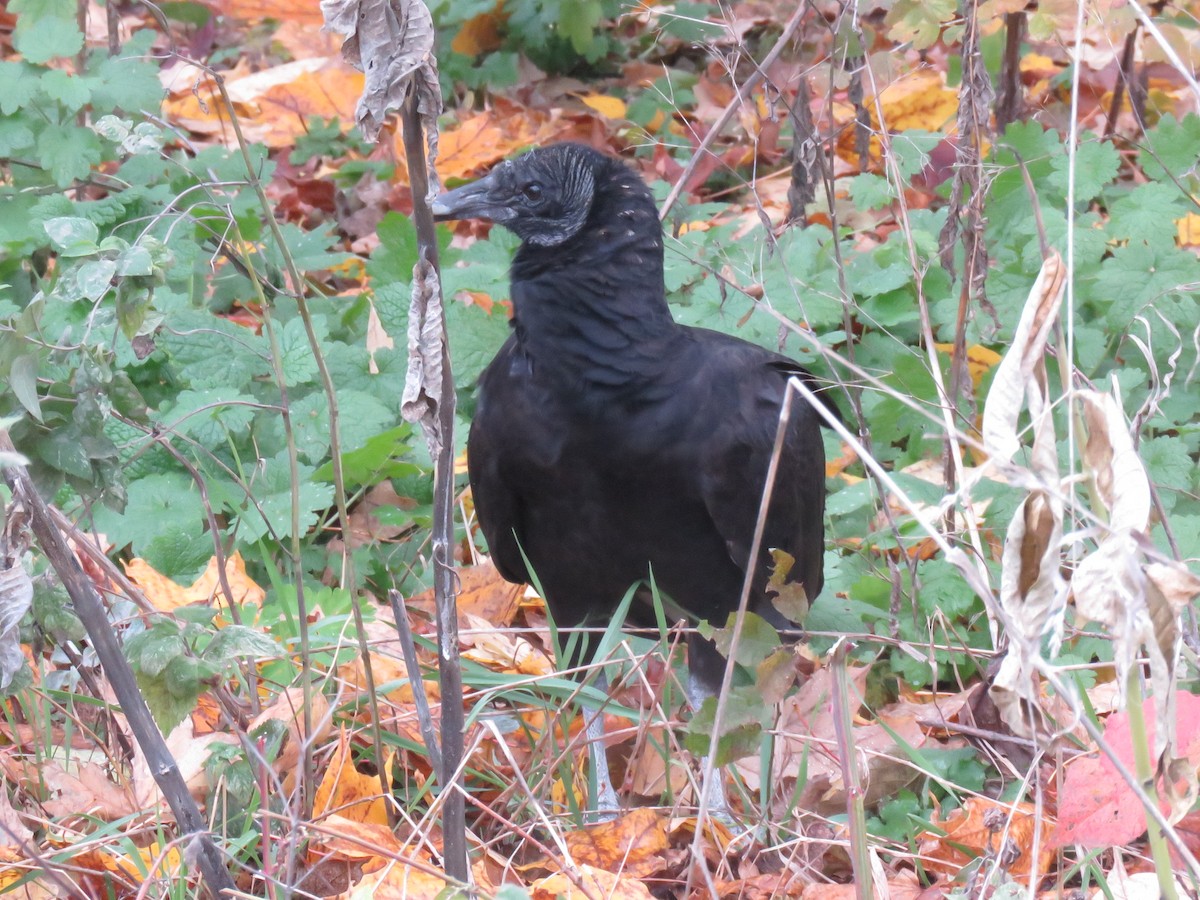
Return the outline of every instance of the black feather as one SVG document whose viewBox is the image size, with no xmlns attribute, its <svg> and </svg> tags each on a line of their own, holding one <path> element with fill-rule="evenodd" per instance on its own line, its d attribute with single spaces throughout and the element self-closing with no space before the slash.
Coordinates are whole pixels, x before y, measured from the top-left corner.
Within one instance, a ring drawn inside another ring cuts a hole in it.
<svg viewBox="0 0 1200 900">
<path fill-rule="evenodd" d="M 496 565 L 506 580 L 528 581 L 528 558 L 560 627 L 606 622 L 631 584 L 653 576 L 660 590 L 692 616 L 721 626 L 738 603 L 788 375 L 810 375 L 791 360 L 724 333 L 678 325 L 671 317 L 664 295 L 662 235 L 653 199 L 643 181 L 624 164 L 580 145 L 560 143 L 502 164 L 480 181 L 444 195 L 434 205 L 438 218 L 486 218 L 501 223 L 523 239 L 512 266 L 513 333 L 483 375 L 467 453 L 477 515 Z M 764 594 L 771 563 L 766 548 L 781 548 L 797 559 L 790 578 L 802 584 L 811 601 L 823 587 L 824 453 L 817 412 L 797 397 L 793 405 L 762 549 L 755 563 L 751 608 L 778 626 L 787 624 Z M 719 685 L 724 661 L 708 641 L 690 641 L 690 670 L 711 693 Z M 644 609 L 633 621 L 651 622 Z"/>
</svg>

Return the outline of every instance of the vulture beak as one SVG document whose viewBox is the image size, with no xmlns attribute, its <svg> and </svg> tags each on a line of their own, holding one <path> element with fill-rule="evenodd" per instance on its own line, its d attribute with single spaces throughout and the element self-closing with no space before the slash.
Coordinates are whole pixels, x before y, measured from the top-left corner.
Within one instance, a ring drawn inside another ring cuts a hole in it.
<svg viewBox="0 0 1200 900">
<path fill-rule="evenodd" d="M 514 211 L 497 195 L 495 173 L 490 174 L 476 181 L 439 195 L 434 201 L 431 208 L 435 219 L 439 221 L 471 219 L 481 219 L 499 223 L 507 222 L 514 217 Z"/>
</svg>

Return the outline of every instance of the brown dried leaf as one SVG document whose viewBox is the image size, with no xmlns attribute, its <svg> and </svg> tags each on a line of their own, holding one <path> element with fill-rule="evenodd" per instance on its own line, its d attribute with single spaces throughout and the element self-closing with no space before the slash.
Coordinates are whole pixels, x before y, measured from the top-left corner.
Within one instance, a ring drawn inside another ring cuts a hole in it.
<svg viewBox="0 0 1200 900">
<path fill-rule="evenodd" d="M 443 329 L 443 298 L 437 270 L 422 256 L 415 264 L 407 335 L 408 363 L 404 392 L 401 401 L 401 411 L 406 421 L 420 423 L 432 459 L 437 459 L 448 435 L 443 435 L 439 426 L 438 408 L 442 398 L 442 366 L 445 355 L 446 336 Z"/>
<path fill-rule="evenodd" d="M 661 854 L 668 849 L 667 822 L 652 809 L 640 808 L 627 813 L 616 819 L 583 829 L 567 833 L 564 838 L 571 857 L 576 863 L 638 878 L 648 876 L 662 869 L 664 864 Z"/>
<path fill-rule="evenodd" d="M 124 565 L 126 575 L 141 588 L 147 599 L 157 609 L 163 612 L 171 612 L 182 606 L 197 603 L 228 605 L 228 599 L 224 594 L 218 572 L 216 556 L 210 559 L 205 571 L 191 586 L 185 588 L 159 573 L 143 559 L 135 558 Z M 235 553 L 225 561 L 226 580 L 237 604 L 248 603 L 261 604 L 266 592 L 248 576 L 244 560 L 239 553 Z"/>
<path fill-rule="evenodd" d="M 213 746 L 217 744 L 236 746 L 240 742 L 235 734 L 211 733 L 200 736 L 195 736 L 193 721 L 189 715 L 166 738 L 167 748 L 178 767 L 180 775 L 185 782 L 191 795 L 198 800 L 202 800 L 211 787 L 205 766 Z M 131 767 L 131 781 L 134 797 L 145 809 L 153 804 L 164 805 L 164 801 L 141 747 L 137 745 Z"/>
<path fill-rule="evenodd" d="M 1084 461 L 1098 494 L 1108 513 L 1109 525 L 1115 531 L 1144 532 L 1148 524 L 1151 501 L 1148 476 L 1135 448 L 1121 408 L 1114 396 L 1091 391 L 1079 391 L 1087 437 L 1083 452 Z"/>
<path fill-rule="evenodd" d="M 356 111 L 356 120 L 366 140 L 375 140 L 389 111 L 399 109 L 412 89 L 418 92 L 423 124 L 430 143 L 429 165 L 436 160 L 437 115 L 441 112 L 441 97 L 433 51 L 434 33 L 432 17 L 422 0 L 322 0 L 321 7 L 328 30 L 347 35 L 342 50 L 343 59 L 366 74 L 364 90 Z M 436 193 L 436 178 L 430 188 Z"/>
<path fill-rule="evenodd" d="M 945 835 L 929 830 L 918 837 L 920 855 L 927 870 L 953 877 L 972 859 L 986 855 L 999 855 L 999 862 L 1007 873 L 1020 879 L 1027 879 L 1034 867 L 1033 849 L 1035 834 L 1040 824 L 1040 834 L 1036 871 L 1040 876 L 1046 873 L 1053 861 L 1055 851 L 1052 841 L 1053 821 L 1031 804 L 1021 803 L 1014 807 L 982 797 L 972 797 L 943 822 L 933 822 Z"/>
<path fill-rule="evenodd" d="M 1023 310 L 1012 346 L 1000 363 L 986 401 L 982 429 L 984 446 L 995 462 L 1010 465 L 1022 442 L 1017 426 L 1021 410 L 1028 405 L 1033 432 L 1032 473 L 1037 480 L 1015 514 L 1006 537 L 1002 557 L 1000 603 L 1006 615 L 1008 649 L 989 691 L 1002 719 L 1017 735 L 1032 736 L 1043 728 L 1039 684 L 1034 666 L 1045 635 L 1060 632 L 1066 595 L 1059 575 L 1063 504 L 1055 488 L 1058 481 L 1057 444 L 1046 377 L 1045 348 L 1060 305 L 1065 279 L 1061 258 L 1055 253 L 1046 259 Z"/>
<path fill-rule="evenodd" d="M 457 598 L 460 631 L 471 627 L 467 616 L 483 619 L 494 628 L 502 628 L 512 624 L 520 607 L 526 587 L 508 582 L 501 577 L 493 564 L 488 563 L 456 569 L 459 587 Z M 406 599 L 405 606 L 421 611 L 432 621 L 434 614 L 434 592 L 430 589 Z"/>
<path fill-rule="evenodd" d="M 282 690 L 273 703 L 262 711 L 251 723 L 246 731 L 250 732 L 271 720 L 277 719 L 286 723 L 288 736 L 273 767 L 277 773 L 286 773 L 284 788 L 290 790 L 299 772 L 299 764 L 305 721 L 304 710 L 304 690 L 299 685 Z M 309 720 L 313 728 L 312 742 L 318 743 L 324 740 L 331 731 L 331 720 L 328 702 L 320 691 L 315 689 L 310 692 L 312 704 Z"/>
<path fill-rule="evenodd" d="M 667 788 L 667 781 L 669 776 L 671 790 L 676 796 L 684 790 L 688 783 L 687 771 L 684 765 L 676 763 L 669 752 L 664 754 L 664 746 L 670 747 L 668 733 L 662 726 L 654 726 L 647 729 L 646 738 L 638 743 L 628 763 L 626 778 L 633 793 L 648 797 L 660 797 Z"/>
<path fill-rule="evenodd" d="M 1016 428 L 1028 389 L 1034 390 L 1034 369 L 1044 368 L 1045 347 L 1052 327 L 1057 317 L 1065 285 L 1065 270 L 1060 256 L 1054 251 L 1044 262 L 1023 310 L 1012 344 L 998 367 L 986 400 L 981 431 L 985 449 L 996 462 L 1010 463 L 1022 444 Z"/>
<path fill-rule="evenodd" d="M 641 881 L 622 874 L 616 874 L 587 865 L 581 865 L 576 868 L 574 879 L 565 873 L 558 873 L 536 881 L 529 886 L 530 895 L 535 900 L 590 900 L 601 897 L 611 900 L 651 900 L 653 895 Z"/>
</svg>

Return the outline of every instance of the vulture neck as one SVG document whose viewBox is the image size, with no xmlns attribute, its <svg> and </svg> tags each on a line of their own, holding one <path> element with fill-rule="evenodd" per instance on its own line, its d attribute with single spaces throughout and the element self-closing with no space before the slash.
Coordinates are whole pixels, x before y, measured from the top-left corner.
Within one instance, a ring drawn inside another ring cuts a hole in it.
<svg viewBox="0 0 1200 900">
<path fill-rule="evenodd" d="M 597 179 L 596 196 L 589 218 L 579 233 L 562 244 L 550 248 L 524 243 L 515 257 L 512 270 L 514 327 L 519 345 L 537 374 L 568 389 L 584 386 L 598 394 L 619 394 L 654 380 L 664 371 L 674 346 L 684 333 L 672 318 L 664 295 L 662 230 L 651 198 L 636 176 L 621 167 L 607 182 Z"/>
</svg>

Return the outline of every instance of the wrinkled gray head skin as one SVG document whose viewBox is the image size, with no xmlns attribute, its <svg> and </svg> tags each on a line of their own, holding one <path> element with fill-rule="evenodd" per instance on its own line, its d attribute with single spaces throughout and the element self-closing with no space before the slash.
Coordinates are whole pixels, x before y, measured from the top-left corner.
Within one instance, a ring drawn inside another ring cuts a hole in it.
<svg viewBox="0 0 1200 900">
<path fill-rule="evenodd" d="M 545 247 L 558 246 L 577 234 L 586 222 L 593 201 L 596 165 L 606 158 L 582 144 L 562 143 L 531 151 L 516 159 L 500 163 L 486 176 L 475 182 L 440 195 L 433 203 L 432 211 L 437 220 L 478 218 L 502 224 L 527 243 Z"/>
</svg>

